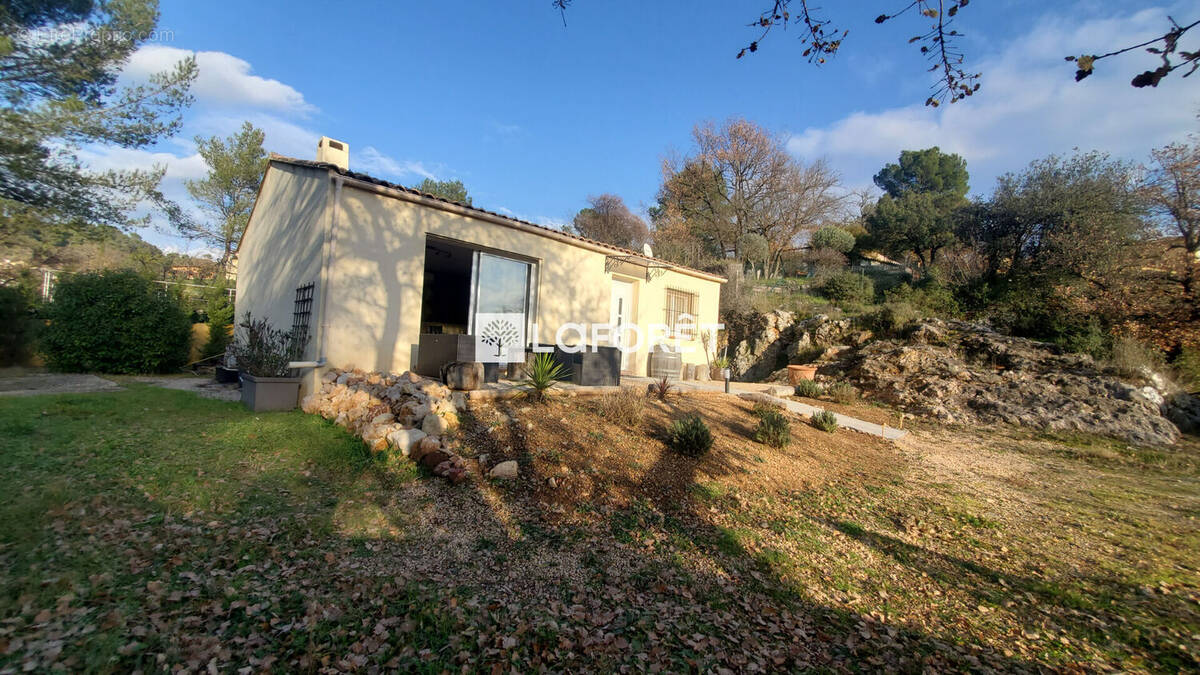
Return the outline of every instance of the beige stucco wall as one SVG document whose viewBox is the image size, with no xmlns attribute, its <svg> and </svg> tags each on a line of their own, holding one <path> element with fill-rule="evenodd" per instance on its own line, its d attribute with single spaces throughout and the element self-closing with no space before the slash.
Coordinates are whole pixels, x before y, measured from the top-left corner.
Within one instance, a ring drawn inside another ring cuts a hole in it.
<svg viewBox="0 0 1200 675">
<path fill-rule="evenodd" d="M 419 338 L 426 234 L 432 234 L 537 260 L 536 318 L 541 343 L 553 343 L 557 327 L 564 323 L 608 323 L 610 312 L 612 275 L 605 271 L 605 254 L 533 233 L 383 195 L 347 183 L 340 194 L 330 271 L 330 298 L 325 319 L 328 329 L 325 355 L 330 364 L 398 372 L 410 368 Z M 696 292 L 701 322 L 716 322 L 720 283 L 669 270 L 652 281 L 638 280 L 635 284 L 637 322 L 662 322 L 666 287 Z M 632 370 L 645 374 L 648 344 L 633 359 Z M 695 339 L 696 352 L 684 356 L 686 363 L 704 363 L 704 355 Z"/>
<path fill-rule="evenodd" d="M 264 178 L 256 205 L 239 249 L 236 294 L 236 323 L 241 321 L 247 312 L 258 318 L 268 318 L 277 329 L 291 329 L 296 288 L 308 283 L 318 284 L 310 324 L 309 345 L 305 358 L 315 358 L 324 232 L 327 214 L 326 209 L 330 183 L 327 171 L 273 162 Z"/>
<path fill-rule="evenodd" d="M 702 345 L 699 324 L 716 324 L 718 320 L 719 294 L 720 284 L 672 270 L 668 270 L 649 281 L 640 281 L 635 285 L 637 297 L 635 303 L 637 322 L 641 327 L 657 323 L 663 323 L 665 319 L 666 293 L 668 288 L 696 294 L 697 326 L 690 340 L 671 338 L 666 341 L 674 347 L 683 350 L 682 359 L 684 363 L 705 364 L 706 360 Z M 636 355 L 632 370 L 638 374 L 645 374 L 649 371 L 647 362 L 649 346 Z"/>
</svg>

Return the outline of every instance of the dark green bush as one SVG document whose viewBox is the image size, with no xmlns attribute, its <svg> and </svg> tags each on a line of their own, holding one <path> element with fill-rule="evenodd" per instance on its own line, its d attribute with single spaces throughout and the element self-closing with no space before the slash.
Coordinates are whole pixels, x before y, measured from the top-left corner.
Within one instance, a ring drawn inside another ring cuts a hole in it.
<svg viewBox="0 0 1200 675">
<path fill-rule="evenodd" d="M 795 386 L 794 393 L 795 396 L 810 398 L 817 398 L 821 396 L 823 392 L 823 387 L 815 381 L 811 380 L 802 380 Z"/>
<path fill-rule="evenodd" d="M 1053 288 L 1030 283 L 1002 283 L 991 288 L 985 284 L 964 288 L 962 296 L 988 317 L 998 330 L 1017 336 L 1052 342 L 1069 351 L 1086 353 L 1096 358 L 1105 358 L 1111 349 L 1112 337 L 1107 326 L 1096 316 L 1087 314 L 1069 300 L 1068 294 Z"/>
<path fill-rule="evenodd" d="M 814 414 L 811 419 L 811 424 L 816 428 L 823 431 L 831 433 L 835 432 L 838 427 L 837 420 L 835 414 L 829 411 L 821 411 Z"/>
<path fill-rule="evenodd" d="M 54 299 L 47 308 L 48 323 L 39 342 L 49 368 L 60 371 L 121 373 L 149 373 L 170 371 L 186 364 L 191 336 L 191 324 L 187 313 L 173 295 L 132 271 L 79 274 L 61 279 L 55 289 Z"/>
<path fill-rule="evenodd" d="M 36 325 L 27 297 L 21 289 L 14 286 L 0 286 L 0 366 L 22 365 L 27 363 L 30 356 Z"/>
<path fill-rule="evenodd" d="M 228 292 L 228 285 L 222 281 L 205 290 L 205 310 L 209 332 L 208 339 L 202 350 L 201 357 L 206 358 L 225 353 L 231 339 L 230 330 L 235 314 L 234 303 Z"/>
<path fill-rule="evenodd" d="M 698 415 L 693 414 L 674 421 L 668 429 L 668 445 L 677 452 L 690 457 L 698 457 L 708 452 L 714 443 L 710 430 Z"/>
<path fill-rule="evenodd" d="M 775 448 L 784 448 L 790 443 L 790 423 L 787 415 L 777 408 L 767 408 L 758 413 L 759 421 L 754 434 L 754 439 L 759 442 Z"/>
<path fill-rule="evenodd" d="M 914 307 L 924 316 L 954 317 L 959 315 L 962 309 L 953 288 L 944 284 L 936 274 L 931 274 L 915 284 L 903 283 L 890 289 L 883 294 L 886 302 L 904 302 Z"/>
<path fill-rule="evenodd" d="M 843 270 L 829 277 L 822 285 L 820 290 L 828 298 L 839 305 L 852 304 L 870 304 L 874 299 L 875 294 L 874 281 L 867 276 L 847 270 Z"/>
</svg>

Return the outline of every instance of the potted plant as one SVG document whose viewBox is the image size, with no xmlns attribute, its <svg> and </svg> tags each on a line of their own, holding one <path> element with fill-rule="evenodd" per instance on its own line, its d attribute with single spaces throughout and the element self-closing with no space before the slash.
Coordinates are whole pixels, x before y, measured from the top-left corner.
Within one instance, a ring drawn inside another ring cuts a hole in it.
<svg viewBox="0 0 1200 675">
<path fill-rule="evenodd" d="M 724 380 L 729 380 L 731 376 L 730 362 L 727 356 L 722 355 L 715 358 L 713 364 L 719 375 L 719 379 Z M 713 378 L 717 378 L 715 374 Z"/>
<path fill-rule="evenodd" d="M 307 334 L 276 329 L 265 319 L 254 320 L 248 312 L 239 327 L 231 350 L 239 370 L 242 384 L 242 402 L 248 408 L 256 412 L 294 409 L 297 404 L 301 379 L 296 372 L 288 367 L 290 362 L 298 360 L 303 353 L 307 340 Z"/>
</svg>

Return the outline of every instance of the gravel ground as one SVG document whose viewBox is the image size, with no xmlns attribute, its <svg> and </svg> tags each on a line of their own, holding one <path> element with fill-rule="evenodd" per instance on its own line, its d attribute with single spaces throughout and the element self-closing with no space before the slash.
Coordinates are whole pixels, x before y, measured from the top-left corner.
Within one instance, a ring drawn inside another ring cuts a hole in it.
<svg viewBox="0 0 1200 675">
<path fill-rule="evenodd" d="M 17 375 L 6 374 L 0 377 L 0 396 L 12 396 L 50 394 L 106 392 L 120 390 L 120 385 L 113 381 L 89 374 L 55 374 L 41 373 L 33 374 L 26 371 Z"/>
</svg>

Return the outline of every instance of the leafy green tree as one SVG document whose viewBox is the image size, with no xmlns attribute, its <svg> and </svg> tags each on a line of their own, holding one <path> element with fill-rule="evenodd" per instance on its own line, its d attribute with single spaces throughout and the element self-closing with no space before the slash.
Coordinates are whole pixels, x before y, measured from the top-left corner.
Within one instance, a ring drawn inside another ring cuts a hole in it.
<svg viewBox="0 0 1200 675">
<path fill-rule="evenodd" d="M 199 239 L 220 249 L 219 266 L 224 267 L 235 254 L 249 220 L 268 159 L 263 146 L 264 132 L 246 121 L 238 132 L 225 139 L 216 136 L 206 139 L 199 137 L 195 139 L 199 153 L 210 168 L 204 179 L 186 181 L 187 190 L 210 220 L 202 222 L 187 219 L 180 224 L 181 233 L 186 236 Z"/>
<path fill-rule="evenodd" d="M 826 226 L 814 233 L 811 240 L 811 246 L 815 249 L 827 248 L 843 254 L 849 253 L 855 246 L 855 236 L 843 228 L 832 226 Z"/>
<path fill-rule="evenodd" d="M 902 257 L 909 252 L 916 257 L 922 269 L 926 270 L 936 263 L 938 252 L 956 242 L 954 222 L 950 214 L 938 207 L 935 197 L 929 193 L 911 192 L 897 198 L 887 195 L 883 196 L 867 220 L 867 224 L 871 245 L 894 257 Z"/>
<path fill-rule="evenodd" d="M 967 204 L 968 176 L 965 161 L 959 155 L 942 153 L 938 147 L 902 152 L 898 163 L 888 164 L 874 178 L 874 183 L 886 192 L 866 219 L 871 245 L 896 258 L 911 252 L 917 259 L 922 269 L 926 270 L 936 263 L 938 252 L 956 242 L 954 212 Z"/>
<path fill-rule="evenodd" d="M 875 184 L 893 198 L 899 198 L 908 193 L 917 192 L 934 194 L 940 201 L 954 202 L 950 206 L 958 206 L 968 192 L 968 174 L 965 160 L 959 155 L 942 153 L 937 146 L 921 150 L 906 150 L 901 152 L 898 163 L 887 164 L 874 178 Z"/>
<path fill-rule="evenodd" d="M 158 20 L 157 0 L 48 0 L 44 2 L 4 3 L 0 8 L 0 144 L 0 199 L 50 210 L 55 216 L 95 224 L 132 225 L 130 214 L 142 201 L 151 200 L 178 212 L 156 189 L 166 169 L 95 172 L 87 170 L 76 154 L 80 147 L 93 144 L 142 149 L 179 129 L 182 110 L 192 102 L 188 90 L 197 73 L 194 59 L 185 59 L 169 71 L 153 75 L 146 83 L 121 87 L 117 83 L 121 68 L 137 47 L 151 37 Z"/>
<path fill-rule="evenodd" d="M 415 189 L 450 201 L 463 204 L 468 206 L 472 205 L 472 201 L 465 186 L 461 180 L 453 180 L 439 181 L 426 177 Z"/>
<path fill-rule="evenodd" d="M 756 264 L 761 265 L 765 268 L 765 263 L 769 258 L 771 253 L 769 243 L 765 236 L 755 233 L 747 233 L 740 238 L 739 245 L 744 260 L 749 263 L 752 267 Z"/>
<path fill-rule="evenodd" d="M 961 228 L 964 234 L 986 258 L 988 278 L 1011 281 L 1024 277 L 1039 277 L 1049 284 L 1077 280 L 1099 283 L 1116 271 L 1146 230 L 1144 202 L 1138 190 L 1134 166 L 1096 151 L 1067 157 L 1052 156 L 1032 162 L 1025 170 L 1001 176 L 991 200 L 968 211 Z"/>
<path fill-rule="evenodd" d="M 1138 259 L 1147 226 L 1143 219 L 1146 211 L 1133 164 L 1111 159 L 1102 153 L 1090 152 L 1067 157 L 1052 156 L 1034 161 L 1024 171 L 1002 175 L 990 200 L 962 211 L 962 234 L 986 262 L 985 274 L 973 304 L 988 311 L 994 323 L 1014 333 L 1052 340 L 1067 348 L 1099 355 L 1107 348 L 1111 328 L 1130 321 L 1163 322 L 1171 320 L 1170 312 L 1139 317 L 1137 297 L 1145 293 L 1134 287 L 1143 266 Z"/>
</svg>

